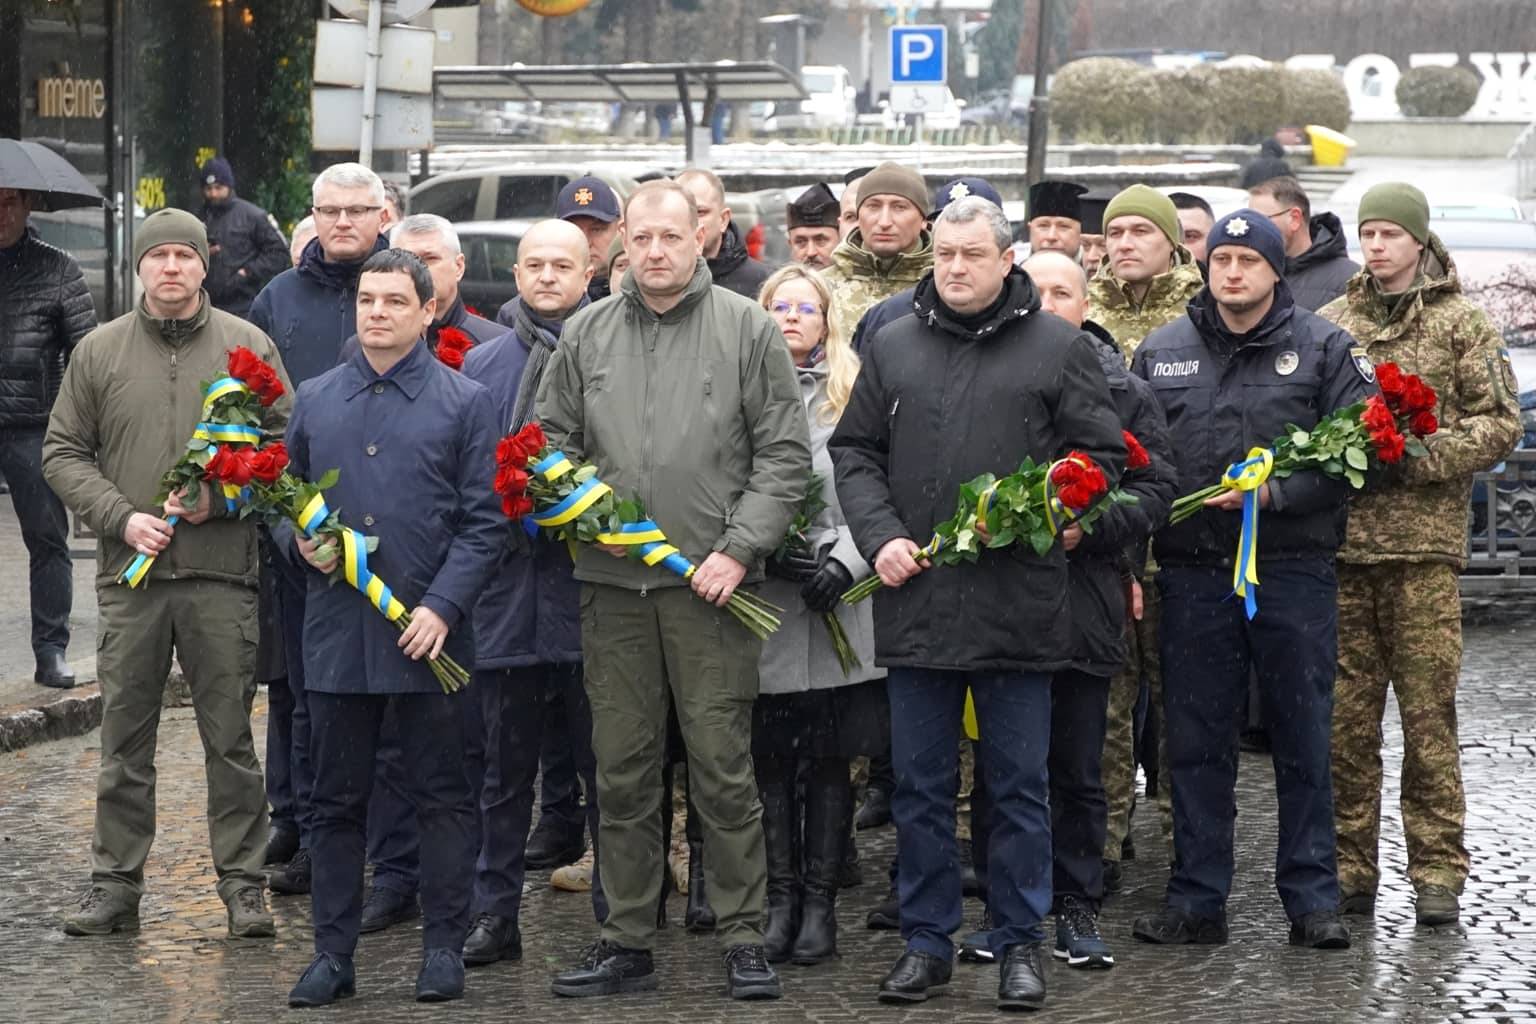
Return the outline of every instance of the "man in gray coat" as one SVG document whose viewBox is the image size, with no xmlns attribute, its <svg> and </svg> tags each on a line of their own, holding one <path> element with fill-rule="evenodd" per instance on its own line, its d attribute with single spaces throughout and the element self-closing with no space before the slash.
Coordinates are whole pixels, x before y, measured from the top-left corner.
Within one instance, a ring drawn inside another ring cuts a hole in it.
<svg viewBox="0 0 1536 1024">
<path fill-rule="evenodd" d="M 713 285 L 701 251 L 704 236 L 691 195 L 673 182 L 653 181 L 633 192 L 624 211 L 626 250 L 632 263 L 616 301 L 599 302 L 569 319 L 540 390 L 536 411 L 551 442 L 577 462 L 591 462 L 618 496 L 638 499 L 677 549 L 698 567 L 689 579 L 590 545 L 577 551 L 585 682 L 591 705 L 600 815 L 599 865 L 611 908 L 598 942 L 551 986 L 559 996 L 593 996 L 656 988 L 651 953 L 661 881 L 661 776 L 670 692 L 689 754 L 689 774 L 703 826 L 707 882 L 725 955 L 728 990 L 734 998 L 777 998 L 780 983 L 763 955 L 761 920 L 766 881 L 761 816 L 749 751 L 760 642 L 723 610 L 736 588 L 762 580 L 762 560 L 780 544 L 811 469 L 806 422 L 789 356 L 776 326 L 760 306 Z"/>
</svg>

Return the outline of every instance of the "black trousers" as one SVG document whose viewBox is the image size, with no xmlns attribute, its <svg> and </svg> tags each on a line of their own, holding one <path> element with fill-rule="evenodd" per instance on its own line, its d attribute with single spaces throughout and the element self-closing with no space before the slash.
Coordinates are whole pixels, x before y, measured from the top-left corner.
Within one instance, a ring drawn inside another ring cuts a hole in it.
<svg viewBox="0 0 1536 1024">
<path fill-rule="evenodd" d="M 68 516 L 62 503 L 47 484 L 42 473 L 42 429 L 13 430 L 0 428 L 0 471 L 11 490 L 11 496 L 29 558 L 31 642 L 35 656 L 48 652 L 64 653 L 70 640 L 69 619 L 72 603 L 72 565 L 68 545 Z"/>
<path fill-rule="evenodd" d="M 1075 896 L 1097 909 L 1103 897 L 1103 852 L 1107 822 L 1107 804 L 1100 771 L 1106 724 L 1110 679 L 1074 671 L 1058 672 L 1052 679 L 1051 733 L 1048 766 L 1052 827 L 1053 907 L 1058 910 L 1063 896 Z"/>
<path fill-rule="evenodd" d="M 471 845 L 471 796 L 463 764 L 463 713 L 458 701 L 475 699 L 473 692 L 376 695 L 342 695 L 310 691 L 307 695 L 312 726 L 311 749 L 315 773 L 312 807 L 313 913 L 316 952 L 352 956 L 357 944 L 361 912 L 367 812 L 373 786 L 381 729 L 387 709 L 402 723 L 399 736 L 408 797 L 414 806 L 420 829 L 420 860 L 424 950 L 444 948 L 460 953 L 468 928 L 475 855 Z"/>
</svg>

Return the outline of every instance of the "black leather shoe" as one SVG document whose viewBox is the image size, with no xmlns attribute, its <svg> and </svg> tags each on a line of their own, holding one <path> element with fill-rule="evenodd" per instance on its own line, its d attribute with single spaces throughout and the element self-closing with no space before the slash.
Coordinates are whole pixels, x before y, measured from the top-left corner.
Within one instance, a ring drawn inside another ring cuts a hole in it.
<svg viewBox="0 0 1536 1024">
<path fill-rule="evenodd" d="M 1374 917 L 1376 902 L 1376 893 L 1363 891 L 1345 894 L 1341 897 L 1339 910 L 1340 914 L 1365 917 Z"/>
<path fill-rule="evenodd" d="M 1327 910 L 1305 914 L 1292 922 L 1289 933 L 1289 941 L 1291 945 L 1324 950 L 1348 949 L 1351 945 L 1349 932 L 1335 911 Z"/>
<path fill-rule="evenodd" d="M 1046 991 L 1040 943 L 1023 943 L 1009 947 L 1006 951 L 1000 968 L 997 1007 L 1001 1010 L 1035 1010 L 1044 1006 Z"/>
<path fill-rule="evenodd" d="M 712 933 L 716 926 L 716 915 L 708 901 L 705 879 L 703 846 L 701 842 L 689 841 L 689 884 L 685 914 L 685 929 L 695 933 Z"/>
<path fill-rule="evenodd" d="M 538 824 L 529 835 L 524 854 L 525 868 L 531 870 L 549 870 L 577 862 L 586 851 L 586 844 L 582 827 L 579 823 L 574 827 L 564 823 L 556 823 L 552 817 L 541 817 Z"/>
<path fill-rule="evenodd" d="M 552 978 L 551 990 L 555 995 L 569 997 L 605 996 L 626 992 L 653 991 L 658 986 L 651 951 L 625 948 L 601 939 L 584 951 L 578 964 Z"/>
<path fill-rule="evenodd" d="M 781 998 L 782 991 L 778 976 L 767 960 L 762 945 L 744 944 L 730 947 L 724 955 L 728 994 L 730 998 L 740 1000 L 764 1000 Z"/>
<path fill-rule="evenodd" d="M 359 928 L 361 933 L 371 933 L 384 930 L 396 924 L 419 917 L 421 912 L 417 897 L 388 887 L 373 886 L 363 904 Z"/>
<path fill-rule="evenodd" d="M 305 895 L 311 893 L 312 867 L 309 850 L 300 847 L 286 865 L 268 874 L 268 886 L 272 893 L 282 895 Z"/>
<path fill-rule="evenodd" d="M 888 894 L 887 898 L 868 912 L 866 919 L 866 927 L 871 930 L 900 930 L 900 912 L 898 896 L 893 888 Z"/>
<path fill-rule="evenodd" d="M 867 789 L 865 798 L 854 819 L 856 829 L 861 830 L 880 827 L 891 823 L 891 811 L 890 794 L 882 789 L 872 786 Z"/>
<path fill-rule="evenodd" d="M 416 1002 L 443 1002 L 461 999 L 464 993 L 465 981 L 464 963 L 460 955 L 453 950 L 445 948 L 426 950 L 416 984 Z"/>
<path fill-rule="evenodd" d="M 1198 917 L 1165 905 L 1158 913 L 1138 918 L 1133 926 L 1133 937 L 1142 941 L 1157 944 L 1225 944 L 1229 935 L 1224 917 L 1210 918 Z"/>
<path fill-rule="evenodd" d="M 880 984 L 878 998 L 880 1002 L 902 1004 L 922 1002 L 933 996 L 941 994 L 946 990 L 952 975 L 952 962 L 929 954 L 909 950 L 903 954 Z"/>
<path fill-rule="evenodd" d="M 298 851 L 300 838 L 297 831 L 281 825 L 270 826 L 265 848 L 263 864 L 268 866 L 285 865 L 293 858 Z"/>
<path fill-rule="evenodd" d="M 291 1007 L 312 1007 L 323 1006 L 355 995 L 355 973 L 352 957 L 322 953 L 317 955 L 290 992 L 287 1003 Z"/>
<path fill-rule="evenodd" d="M 36 672 L 34 678 L 36 682 L 46 687 L 66 689 L 75 687 L 77 681 L 75 673 L 66 661 L 63 652 L 45 651 L 37 656 Z"/>
<path fill-rule="evenodd" d="M 520 931 L 516 920 L 489 913 L 482 913 L 477 916 L 464 944 L 462 958 L 465 966 L 483 966 L 502 960 L 520 960 L 522 955 Z"/>
</svg>

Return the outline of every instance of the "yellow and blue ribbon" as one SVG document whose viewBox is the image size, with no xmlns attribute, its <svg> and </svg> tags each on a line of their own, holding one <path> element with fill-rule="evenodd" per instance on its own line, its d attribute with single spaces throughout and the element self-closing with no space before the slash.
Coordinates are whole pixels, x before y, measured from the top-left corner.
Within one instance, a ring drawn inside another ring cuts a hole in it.
<svg viewBox="0 0 1536 1024">
<path fill-rule="evenodd" d="M 623 524 L 617 532 L 599 534 L 595 539 L 596 543 L 631 547 L 635 547 L 642 561 L 648 566 L 661 566 L 686 579 L 690 579 L 697 567 L 668 542 L 663 532 L 655 522 L 647 519 L 636 522 Z"/>
<path fill-rule="evenodd" d="M 346 582 L 365 595 L 378 611 L 393 623 L 409 611 L 393 594 L 391 588 L 369 569 L 367 557 L 367 536 L 355 530 L 344 527 L 341 534 L 343 574 Z M 310 539 L 315 539 L 331 513 L 322 495 L 317 494 L 305 507 L 298 518 L 298 526 Z"/>
<path fill-rule="evenodd" d="M 1257 566 L 1257 552 L 1260 504 L 1259 491 L 1273 471 L 1274 454 L 1270 449 L 1252 448 L 1246 459 L 1230 466 L 1222 477 L 1222 485 L 1243 493 L 1242 524 L 1233 578 L 1235 595 L 1243 598 L 1247 617 L 1253 620 L 1257 611 L 1256 591 L 1259 585 Z"/>
</svg>

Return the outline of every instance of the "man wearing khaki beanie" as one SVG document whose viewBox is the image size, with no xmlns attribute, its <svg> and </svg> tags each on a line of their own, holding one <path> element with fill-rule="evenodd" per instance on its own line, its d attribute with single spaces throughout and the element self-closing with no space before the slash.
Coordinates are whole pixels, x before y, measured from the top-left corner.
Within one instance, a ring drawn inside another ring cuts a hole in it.
<svg viewBox="0 0 1536 1024">
<path fill-rule="evenodd" d="M 928 189 L 921 175 L 912 169 L 889 161 L 870 171 L 858 184 L 858 224 L 832 253 L 832 266 L 822 272 L 836 295 L 833 329 L 841 331 L 844 338 L 852 338 L 863 314 L 880 301 L 915 285 L 933 266 L 932 238 L 927 230 Z"/>
<path fill-rule="evenodd" d="M 143 294 L 137 309 L 89 333 L 74 350 L 44 437 L 43 470 L 50 487 L 98 535 L 99 673 L 103 710 L 91 886 L 80 908 L 64 918 L 65 934 L 80 936 L 138 930 L 145 862 L 155 835 L 155 739 L 173 647 L 190 687 L 205 753 L 210 834 L 219 895 L 227 907 L 228 933 L 233 938 L 271 938 L 275 927 L 265 905 L 261 870 L 267 820 L 263 775 L 253 748 L 249 717 L 256 672 L 258 563 L 255 524 L 212 505 L 208 486 L 157 501 L 161 477 L 178 459 L 202 416 L 202 383 L 226 376 L 229 351 L 243 345 L 271 364 L 288 387 L 275 346 L 259 329 L 212 306 L 203 285 L 209 254 L 204 225 L 182 210 L 160 210 L 136 230 L 132 254 Z M 156 557 L 143 586 L 129 587 L 117 578 L 137 553 Z M 264 412 L 263 430 L 280 437 L 292 402 L 286 393 Z"/>
</svg>

